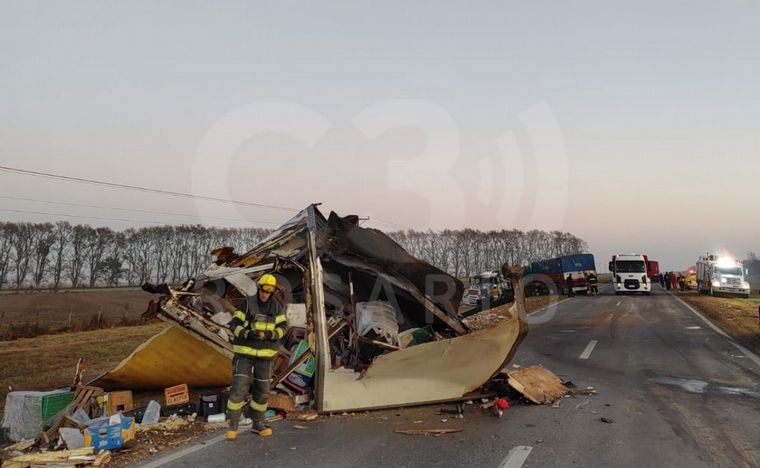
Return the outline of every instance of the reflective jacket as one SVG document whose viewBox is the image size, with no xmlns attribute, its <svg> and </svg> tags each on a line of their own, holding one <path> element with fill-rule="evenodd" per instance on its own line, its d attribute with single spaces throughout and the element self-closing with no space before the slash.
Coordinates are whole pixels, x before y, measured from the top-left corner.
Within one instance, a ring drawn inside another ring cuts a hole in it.
<svg viewBox="0 0 760 468">
<path fill-rule="evenodd" d="M 271 359 L 277 354 L 281 340 L 284 336 L 287 329 L 287 321 L 283 305 L 272 296 L 267 302 L 261 302 L 257 297 L 253 300 L 249 300 L 246 313 L 239 310 L 234 313 L 232 321 L 227 325 L 234 335 L 233 350 L 235 354 L 247 356 Z M 256 336 L 259 331 L 266 333 L 264 338 L 257 338 Z M 249 330 L 247 339 L 244 331 Z"/>
</svg>

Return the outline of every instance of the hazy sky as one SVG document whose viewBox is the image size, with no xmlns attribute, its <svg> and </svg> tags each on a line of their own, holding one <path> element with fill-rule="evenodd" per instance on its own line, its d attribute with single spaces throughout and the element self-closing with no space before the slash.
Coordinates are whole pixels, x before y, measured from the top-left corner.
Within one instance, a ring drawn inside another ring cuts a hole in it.
<svg viewBox="0 0 760 468">
<path fill-rule="evenodd" d="M 516 227 L 569 230 L 588 241 L 600 264 L 615 252 L 647 252 L 672 270 L 692 265 L 701 252 L 729 249 L 739 255 L 759 248 L 760 217 L 756 213 L 760 167 L 760 2 L 602 2 L 395 2 L 42 2 L 5 0 L 0 5 L 0 165 L 297 208 L 318 201 L 337 212 L 376 216 L 375 227 L 500 229 Z M 280 224 L 291 212 L 217 204 L 0 173 L 0 196 L 201 215 L 195 218 L 67 206 L 0 198 L 0 208 L 176 223 L 251 225 L 221 218 Z M 54 217 L 0 211 L 1 219 L 41 221 Z M 121 228 L 140 223 L 71 219 Z"/>
</svg>

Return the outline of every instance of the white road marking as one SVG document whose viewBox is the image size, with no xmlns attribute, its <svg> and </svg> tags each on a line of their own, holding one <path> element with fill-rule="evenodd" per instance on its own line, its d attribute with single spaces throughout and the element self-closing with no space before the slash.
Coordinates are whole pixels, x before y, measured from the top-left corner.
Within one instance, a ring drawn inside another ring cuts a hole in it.
<svg viewBox="0 0 760 468">
<path fill-rule="evenodd" d="M 732 338 L 716 325 L 694 308 L 672 293 L 668 293 L 672 296 L 684 306 L 702 320 L 714 331 L 725 338 L 736 348 L 753 361 L 756 365 L 760 366 L 760 358 L 754 353 L 738 343 L 734 342 Z"/>
<path fill-rule="evenodd" d="M 527 446 L 517 446 L 511 450 L 507 456 L 502 462 L 498 468 L 520 468 L 525 462 L 532 451 L 533 447 Z"/>
<path fill-rule="evenodd" d="M 685 328 L 688 330 L 699 330 L 702 328 L 698 326 L 690 326 Z"/>
<path fill-rule="evenodd" d="M 597 340 L 592 340 L 588 345 L 580 356 L 579 358 L 583 360 L 587 360 L 588 359 L 595 348 L 598 342 Z"/>
<path fill-rule="evenodd" d="M 619 301 L 616 305 L 616 307 L 619 307 L 622 303 L 622 301 Z"/>
<path fill-rule="evenodd" d="M 226 435 L 224 434 L 207 441 L 192 445 L 184 449 L 165 456 L 163 457 L 141 466 L 141 468 L 156 468 L 181 458 L 185 456 L 216 444 L 226 439 Z"/>
</svg>

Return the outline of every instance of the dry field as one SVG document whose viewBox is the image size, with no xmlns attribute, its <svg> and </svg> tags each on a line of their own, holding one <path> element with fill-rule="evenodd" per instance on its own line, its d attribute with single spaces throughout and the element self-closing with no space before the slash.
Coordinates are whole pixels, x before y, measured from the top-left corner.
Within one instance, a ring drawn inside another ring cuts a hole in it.
<svg viewBox="0 0 760 468">
<path fill-rule="evenodd" d="M 694 291 L 687 292 L 676 292 L 677 296 L 684 300 L 711 320 L 727 333 L 755 352 L 760 352 L 760 319 L 758 315 L 758 308 L 760 304 L 760 299 L 754 297 L 749 299 L 725 297 L 713 297 L 706 295 L 702 295 Z"/>
</svg>

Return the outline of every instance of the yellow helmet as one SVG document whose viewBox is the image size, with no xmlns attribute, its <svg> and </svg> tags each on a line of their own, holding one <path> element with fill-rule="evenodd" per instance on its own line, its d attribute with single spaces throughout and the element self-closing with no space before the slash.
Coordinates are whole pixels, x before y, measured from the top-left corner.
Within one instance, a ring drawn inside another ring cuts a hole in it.
<svg viewBox="0 0 760 468">
<path fill-rule="evenodd" d="M 275 276 L 271 274 L 263 274 L 258 281 L 258 284 L 263 291 L 268 292 L 274 292 L 276 288 L 277 284 L 277 280 Z"/>
</svg>

